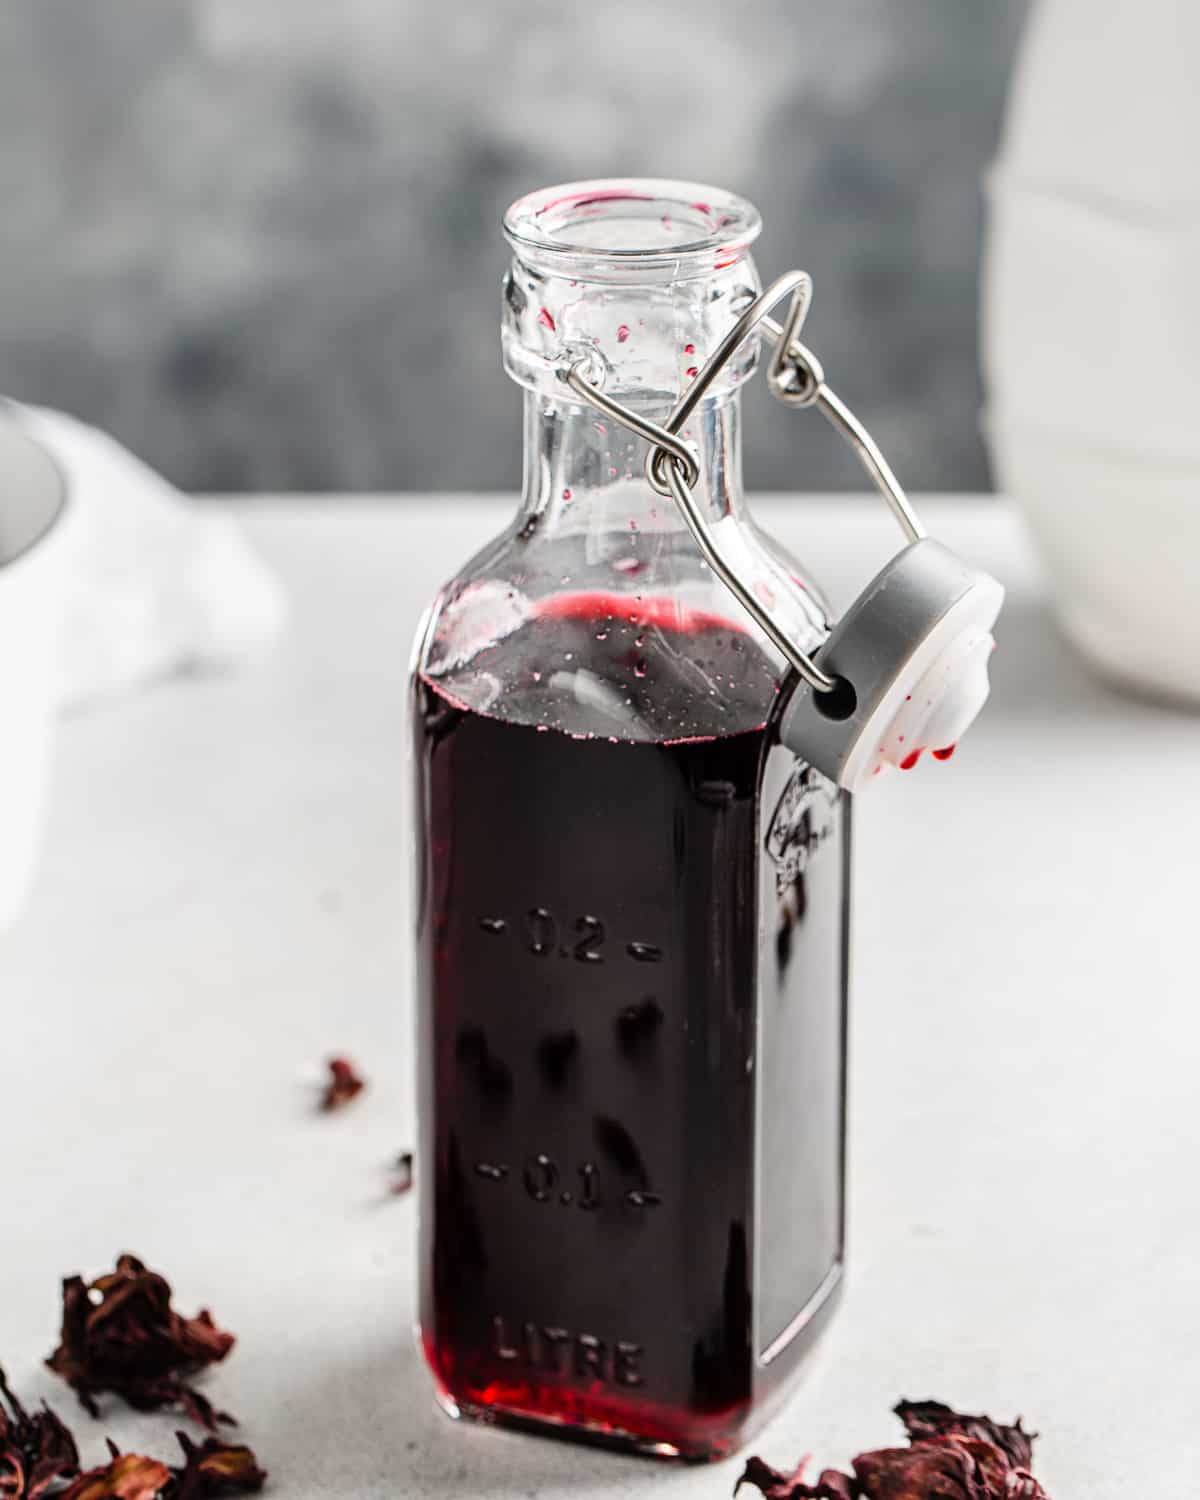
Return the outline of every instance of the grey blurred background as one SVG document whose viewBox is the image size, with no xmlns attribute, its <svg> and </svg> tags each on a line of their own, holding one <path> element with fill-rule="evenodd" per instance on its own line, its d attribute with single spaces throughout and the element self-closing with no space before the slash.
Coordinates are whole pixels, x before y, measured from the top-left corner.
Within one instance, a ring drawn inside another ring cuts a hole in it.
<svg viewBox="0 0 1200 1500">
<path fill-rule="evenodd" d="M 683 176 L 734 188 L 756 201 L 767 220 L 757 259 L 766 275 L 802 263 L 817 281 L 808 336 L 834 384 L 869 422 L 904 480 L 916 488 L 987 488 L 989 480 L 978 432 L 976 317 L 982 174 L 995 147 L 1006 79 L 1025 0 L 610 0 L 605 4 L 538 0 L 17 0 L 0 10 L 0 392 L 61 406 L 107 428 L 185 488 L 224 491 L 514 487 L 519 474 L 518 396 L 498 367 L 498 281 L 505 257 L 497 220 L 513 196 L 553 180 L 631 173 Z M 862 486 L 861 474 L 829 434 L 769 406 L 757 382 L 750 400 L 747 477 L 758 488 Z"/>
</svg>

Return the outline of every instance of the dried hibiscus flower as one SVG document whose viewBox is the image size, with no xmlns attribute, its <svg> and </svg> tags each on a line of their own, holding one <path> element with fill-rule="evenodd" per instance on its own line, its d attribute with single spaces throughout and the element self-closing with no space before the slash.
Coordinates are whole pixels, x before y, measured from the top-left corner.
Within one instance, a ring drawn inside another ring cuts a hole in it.
<svg viewBox="0 0 1200 1500">
<path fill-rule="evenodd" d="M 359 1094 L 365 1088 L 365 1082 L 348 1059 L 340 1056 L 329 1059 L 328 1064 L 329 1078 L 321 1096 L 321 1109 L 328 1112 L 341 1108 Z"/>
<path fill-rule="evenodd" d="M 176 1405 L 211 1430 L 218 1421 L 233 1422 L 228 1414 L 214 1411 L 210 1402 L 183 1378 L 225 1358 L 235 1338 L 217 1327 L 207 1309 L 188 1319 L 172 1309 L 170 1284 L 131 1254 L 120 1256 L 114 1271 L 86 1284 L 79 1275 L 64 1279 L 61 1343 L 45 1363 L 69 1383 L 92 1416 L 99 1416 L 95 1395 L 109 1390 L 140 1411 Z"/>
<path fill-rule="evenodd" d="M 199 1445 L 194 1444 L 184 1432 L 176 1434 L 185 1454 L 185 1466 L 176 1472 L 176 1486 L 171 1492 L 170 1500 L 196 1500 L 200 1497 L 234 1491 L 257 1491 L 262 1489 L 268 1474 L 259 1467 L 251 1449 L 243 1445 L 228 1445 L 211 1436 Z"/>
<path fill-rule="evenodd" d="M 79 1473 L 79 1459 L 75 1442 L 68 1428 L 47 1405 L 30 1416 L 8 1386 L 4 1371 L 0 1368 L 0 1496 L 5 1500 L 39 1500 L 62 1482 L 72 1479 Z"/>
<path fill-rule="evenodd" d="M 198 1446 L 183 1433 L 176 1433 L 184 1454 L 183 1466 L 170 1467 L 160 1461 L 136 1454 L 123 1454 L 110 1442 L 110 1462 L 83 1474 L 55 1500 L 198 1500 L 235 1491 L 259 1491 L 268 1476 L 259 1466 L 253 1452 L 245 1446 L 231 1446 L 211 1437 Z"/>
<path fill-rule="evenodd" d="M 414 1180 L 414 1154 L 410 1151 L 406 1151 L 399 1154 L 395 1159 L 391 1168 L 391 1177 L 390 1192 L 394 1195 L 403 1195 L 411 1190 Z"/>
<path fill-rule="evenodd" d="M 1033 1435 L 1023 1430 L 1020 1420 L 1008 1427 L 985 1417 L 958 1413 L 941 1402 L 901 1402 L 895 1409 L 909 1434 L 910 1446 L 862 1453 L 852 1461 L 852 1476 L 833 1470 L 822 1473 L 815 1486 L 803 1480 L 804 1463 L 790 1474 L 777 1471 L 756 1457 L 750 1459 L 738 1483 L 756 1486 L 767 1500 L 1049 1500 L 1031 1472 Z"/>
<path fill-rule="evenodd" d="M 744 1483 L 758 1488 L 766 1500 L 854 1500 L 853 1480 L 838 1471 L 829 1470 L 822 1473 L 814 1486 L 809 1484 L 803 1479 L 808 1460 L 804 1458 L 791 1473 L 784 1473 L 773 1468 L 757 1457 L 751 1457 L 735 1488 L 735 1495 Z"/>
<path fill-rule="evenodd" d="M 941 1437 L 917 1440 L 908 1449 L 885 1449 L 857 1456 L 852 1463 L 860 1494 L 867 1500 L 925 1500 L 925 1496 L 943 1500 L 1044 1500 L 1044 1493 L 1032 1476 L 1010 1466 L 1005 1455 L 990 1442 L 950 1434 Z"/>
<path fill-rule="evenodd" d="M 56 1500 L 156 1500 L 172 1482 L 173 1474 L 165 1463 L 137 1454 L 121 1454 L 110 1439 L 109 1446 L 111 1456 L 109 1464 L 83 1472 Z"/>
<path fill-rule="evenodd" d="M 902 1401 L 893 1409 L 904 1425 L 911 1441 L 957 1435 L 989 1442 L 1004 1453 L 1013 1467 L 1028 1470 L 1032 1464 L 1032 1446 L 1037 1434 L 1024 1432 L 1020 1417 L 1012 1427 L 996 1423 L 986 1416 L 974 1416 L 958 1413 L 944 1403 L 928 1400 L 920 1402 Z"/>
</svg>

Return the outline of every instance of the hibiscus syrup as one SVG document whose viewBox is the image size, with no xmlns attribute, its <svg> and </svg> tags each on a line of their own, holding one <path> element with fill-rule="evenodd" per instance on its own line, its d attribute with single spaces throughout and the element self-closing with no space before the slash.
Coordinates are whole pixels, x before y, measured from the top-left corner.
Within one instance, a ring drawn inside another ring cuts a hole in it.
<svg viewBox="0 0 1200 1500">
<path fill-rule="evenodd" d="M 564 398 L 555 376 L 565 340 L 591 339 L 613 366 L 625 400 L 669 405 L 671 379 L 715 344 L 756 282 L 745 248 L 758 222 L 748 204 L 711 191 L 658 183 L 566 190 L 516 204 L 506 224 L 517 255 L 505 294 L 505 363 L 526 388 L 526 495 L 517 520 L 442 591 L 422 631 L 413 682 L 421 1079 L 419 1164 L 422 1344 L 442 1403 L 450 1412 L 695 1459 L 728 1453 L 772 1406 L 834 1300 L 843 1254 L 844 1093 L 849 803 L 778 740 L 777 723 L 795 683 L 779 657 L 709 571 L 681 520 L 642 476 L 645 443 Z M 732 372 L 695 413 L 706 506 L 736 523 L 739 511 L 737 383 L 749 370 Z M 800 577 L 796 564 L 747 526 L 747 558 L 764 580 Z M 805 594 L 793 631 L 819 642 L 821 607 Z"/>
</svg>

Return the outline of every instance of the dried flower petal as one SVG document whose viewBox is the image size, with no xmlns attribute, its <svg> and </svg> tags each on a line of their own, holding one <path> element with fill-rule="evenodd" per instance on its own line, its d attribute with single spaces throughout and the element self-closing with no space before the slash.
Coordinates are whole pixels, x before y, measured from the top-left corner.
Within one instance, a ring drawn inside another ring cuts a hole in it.
<svg viewBox="0 0 1200 1500">
<path fill-rule="evenodd" d="M 390 1190 L 393 1195 L 403 1195 L 412 1189 L 414 1178 L 414 1156 L 412 1151 L 405 1151 L 397 1156 L 392 1167 L 392 1178 Z"/>
<path fill-rule="evenodd" d="M 802 1476 L 808 1460 L 803 1458 L 792 1472 L 786 1474 L 773 1468 L 753 1455 L 747 1462 L 746 1467 L 735 1488 L 735 1495 L 743 1484 L 751 1484 L 758 1488 L 766 1500 L 855 1500 L 850 1478 L 834 1470 L 824 1471 L 815 1485 L 809 1485 Z"/>
<path fill-rule="evenodd" d="M 365 1082 L 348 1059 L 340 1056 L 332 1058 L 327 1062 L 330 1076 L 323 1093 L 321 1103 L 322 1110 L 329 1112 L 342 1107 L 359 1094 L 365 1086 Z"/>
<path fill-rule="evenodd" d="M 177 1472 L 177 1485 L 172 1491 L 171 1500 L 198 1500 L 202 1497 L 234 1491 L 260 1491 L 267 1477 L 266 1471 L 259 1468 L 254 1453 L 245 1445 L 227 1445 L 212 1436 L 197 1447 L 184 1432 L 176 1434 L 185 1455 L 185 1466 Z"/>
<path fill-rule="evenodd" d="M 802 1460 L 790 1475 L 776 1469 L 757 1456 L 751 1456 L 747 1461 L 745 1467 L 734 1488 L 734 1496 L 738 1494 L 743 1485 L 749 1484 L 757 1488 L 767 1500 L 790 1500 L 795 1492 L 794 1486 L 802 1480 L 802 1472 L 807 1460 Z"/>
<path fill-rule="evenodd" d="M 1047 1500 L 1041 1485 L 1026 1471 L 1010 1465 L 1007 1455 L 992 1443 L 951 1433 L 945 1436 L 919 1440 L 908 1449 L 892 1449 L 861 1455 L 853 1461 L 854 1471 L 865 1500 L 981 1500 Z"/>
<path fill-rule="evenodd" d="M 1024 1431 L 1020 1417 L 1012 1427 L 996 1423 L 986 1416 L 975 1416 L 958 1413 L 944 1403 L 928 1400 L 917 1402 L 903 1400 L 893 1409 L 907 1430 L 911 1441 L 948 1436 L 954 1434 L 990 1442 L 1004 1453 L 1013 1467 L 1028 1470 L 1032 1465 L 1032 1447 L 1037 1434 Z"/>
<path fill-rule="evenodd" d="M 245 1446 L 230 1446 L 211 1436 L 197 1446 L 182 1432 L 176 1434 L 184 1454 L 184 1465 L 172 1468 L 157 1460 L 135 1454 L 121 1454 L 110 1441 L 111 1461 L 80 1476 L 57 1500 L 198 1500 L 235 1491 L 259 1491 L 268 1475 L 259 1468 L 254 1453 Z"/>
<path fill-rule="evenodd" d="M 212 1430 L 218 1421 L 234 1421 L 228 1414 L 216 1412 L 209 1401 L 182 1378 L 224 1358 L 235 1341 L 232 1335 L 219 1329 L 206 1309 L 187 1319 L 170 1307 L 171 1288 L 163 1277 L 148 1270 L 138 1258 L 127 1254 L 118 1259 L 115 1271 L 87 1284 L 77 1275 L 63 1281 L 63 1310 L 61 1343 L 45 1363 L 75 1390 L 82 1404 L 95 1417 L 100 1413 L 94 1397 L 102 1391 L 112 1391 L 137 1410 L 151 1410 L 177 1404 L 192 1418 Z"/>
<path fill-rule="evenodd" d="M 38 1500 L 61 1480 L 69 1479 L 79 1472 L 78 1452 L 72 1435 L 53 1410 L 46 1406 L 31 1419 L 27 1460 L 25 1500 Z"/>
<path fill-rule="evenodd" d="M 5 1500 L 39 1500 L 61 1482 L 74 1478 L 79 1472 L 79 1459 L 75 1442 L 68 1428 L 47 1405 L 30 1416 L 8 1386 L 4 1371 L 0 1368 L 0 1496 Z"/>
<path fill-rule="evenodd" d="M 24 1469 L 20 1454 L 14 1449 L 0 1448 L 0 1496 L 17 1500 L 24 1494 Z"/>
<path fill-rule="evenodd" d="M 162 1462 L 141 1455 L 113 1453 L 110 1463 L 83 1473 L 57 1500 L 155 1500 L 173 1480 L 172 1471 Z"/>
<path fill-rule="evenodd" d="M 752 1456 L 739 1482 L 756 1486 L 767 1500 L 1049 1500 L 1031 1472 L 1033 1434 L 1026 1433 L 1019 1420 L 1012 1427 L 996 1423 L 987 1417 L 962 1414 L 939 1402 L 901 1402 L 896 1409 L 909 1434 L 910 1447 L 882 1449 L 861 1454 L 853 1460 L 854 1478 L 832 1470 L 823 1472 L 815 1487 L 803 1481 L 803 1463 L 789 1475 L 776 1470 Z"/>
<path fill-rule="evenodd" d="M 871 1500 L 923 1500 L 935 1494 L 939 1500 L 988 1500 L 981 1482 L 974 1477 L 969 1458 L 958 1450 L 935 1443 L 916 1448 L 879 1450 L 862 1454 L 853 1460 L 852 1467 L 861 1492 Z"/>
</svg>

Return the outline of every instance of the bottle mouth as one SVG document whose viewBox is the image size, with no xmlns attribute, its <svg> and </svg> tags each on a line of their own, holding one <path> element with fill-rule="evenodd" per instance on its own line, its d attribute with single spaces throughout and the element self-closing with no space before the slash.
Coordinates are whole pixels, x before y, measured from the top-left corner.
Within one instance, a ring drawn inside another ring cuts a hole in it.
<svg viewBox="0 0 1200 1500">
<path fill-rule="evenodd" d="M 742 259 L 762 228 L 760 214 L 750 202 L 733 194 L 701 184 L 669 180 L 628 178 L 581 181 L 541 189 L 516 201 L 504 215 L 504 233 L 522 261 L 553 274 L 569 274 L 583 280 L 676 279 L 710 275 L 730 268 Z"/>
</svg>

